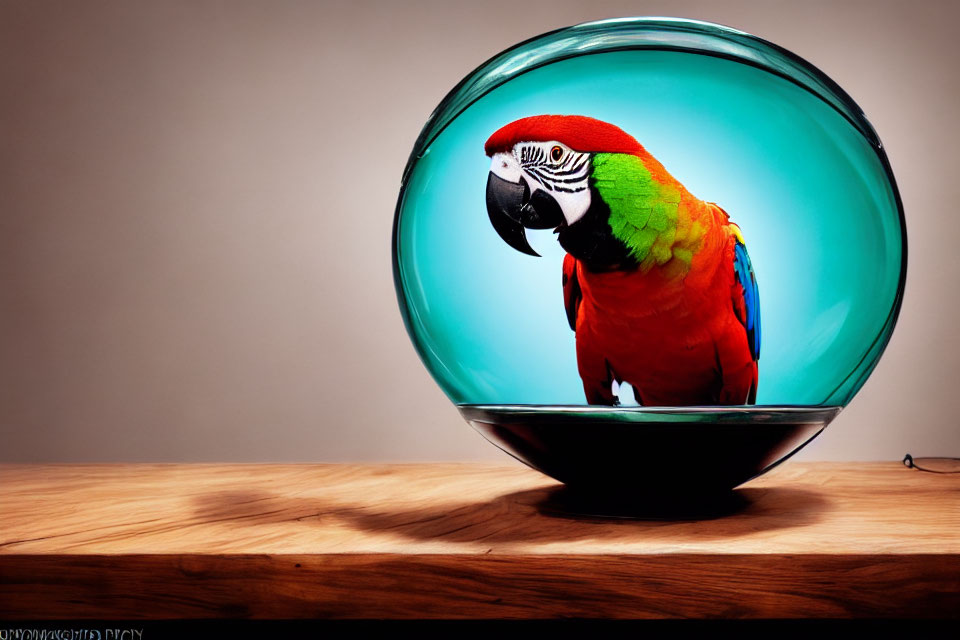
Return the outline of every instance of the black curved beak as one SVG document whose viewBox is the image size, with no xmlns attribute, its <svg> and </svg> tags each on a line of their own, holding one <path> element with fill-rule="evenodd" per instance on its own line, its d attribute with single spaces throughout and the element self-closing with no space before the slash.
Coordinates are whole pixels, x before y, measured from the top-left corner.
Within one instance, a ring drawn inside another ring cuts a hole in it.
<svg viewBox="0 0 960 640">
<path fill-rule="evenodd" d="M 564 223 L 562 211 L 554 199 L 541 190 L 537 190 L 531 198 L 530 190 L 525 180 L 521 179 L 518 183 L 509 182 L 491 172 L 488 177 L 486 196 L 487 211 L 493 227 L 504 241 L 513 248 L 523 253 L 539 257 L 538 253 L 530 246 L 525 234 L 525 228 L 544 229 L 556 227 Z"/>
</svg>

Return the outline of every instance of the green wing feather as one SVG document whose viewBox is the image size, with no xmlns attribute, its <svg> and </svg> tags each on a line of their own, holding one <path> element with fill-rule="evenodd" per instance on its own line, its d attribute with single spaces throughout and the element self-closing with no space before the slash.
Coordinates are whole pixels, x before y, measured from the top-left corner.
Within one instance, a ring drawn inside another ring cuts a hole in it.
<svg viewBox="0 0 960 640">
<path fill-rule="evenodd" d="M 593 183 L 600 196 L 610 209 L 609 223 L 613 234 L 624 243 L 641 266 L 648 268 L 654 264 L 663 264 L 674 257 L 672 249 L 676 235 L 680 194 L 676 188 L 656 182 L 639 157 L 626 154 L 596 154 L 593 161 Z"/>
</svg>

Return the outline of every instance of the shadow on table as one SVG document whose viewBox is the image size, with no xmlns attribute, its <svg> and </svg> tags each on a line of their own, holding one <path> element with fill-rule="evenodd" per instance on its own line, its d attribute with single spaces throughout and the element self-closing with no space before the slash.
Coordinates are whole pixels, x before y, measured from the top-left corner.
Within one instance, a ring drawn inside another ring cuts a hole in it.
<svg viewBox="0 0 960 640">
<path fill-rule="evenodd" d="M 304 527 L 334 524 L 365 532 L 395 534 L 417 541 L 538 543 L 584 539 L 610 541 L 621 539 L 677 542 L 733 538 L 774 530 L 807 526 L 820 520 L 831 504 L 824 496 L 809 490 L 789 487 L 743 488 L 698 505 L 671 505 L 667 502 L 636 504 L 599 500 L 578 494 L 561 485 L 504 494 L 492 500 L 430 506 L 399 506 L 392 508 L 380 503 L 365 504 L 336 501 L 324 501 L 323 497 L 295 497 L 276 494 L 241 491 L 202 495 L 194 498 L 195 517 L 204 522 L 222 522 L 240 526 L 282 522 L 302 522 Z"/>
</svg>

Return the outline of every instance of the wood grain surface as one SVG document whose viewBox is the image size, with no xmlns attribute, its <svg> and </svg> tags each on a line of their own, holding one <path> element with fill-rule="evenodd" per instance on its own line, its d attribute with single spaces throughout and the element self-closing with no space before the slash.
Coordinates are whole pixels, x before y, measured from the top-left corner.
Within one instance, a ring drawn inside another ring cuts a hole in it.
<svg viewBox="0 0 960 640">
<path fill-rule="evenodd" d="M 0 619 L 334 618 L 887 618 L 960 617 L 960 477 L 921 473 L 893 463 L 789 463 L 737 490 L 738 505 L 725 515 L 704 519 L 633 519 L 588 517 L 556 510 L 561 485 L 527 468 L 466 464 L 337 465 L 331 464 L 187 464 L 0 465 Z"/>
</svg>

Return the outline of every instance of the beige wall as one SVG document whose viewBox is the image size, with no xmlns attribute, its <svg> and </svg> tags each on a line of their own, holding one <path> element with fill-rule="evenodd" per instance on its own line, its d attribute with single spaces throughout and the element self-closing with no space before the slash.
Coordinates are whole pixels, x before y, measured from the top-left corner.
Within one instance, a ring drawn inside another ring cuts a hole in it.
<svg viewBox="0 0 960 640">
<path fill-rule="evenodd" d="M 910 2 L 440 2 L 8 2 L 0 10 L 0 461 L 160 460 L 160 461 L 510 460 L 469 428 L 423 369 L 403 329 L 391 280 L 390 231 L 399 179 L 411 146 L 433 107 L 462 76 L 493 54 L 522 39 L 568 24 L 621 15 L 680 15 L 728 24 L 776 42 L 818 65 L 858 101 L 886 144 L 905 204 L 910 238 L 909 278 L 902 316 L 885 357 L 852 406 L 802 455 L 809 459 L 892 459 L 906 452 L 960 455 L 959 179 L 957 175 L 960 39 L 955 35 L 960 3 Z"/>
</svg>

